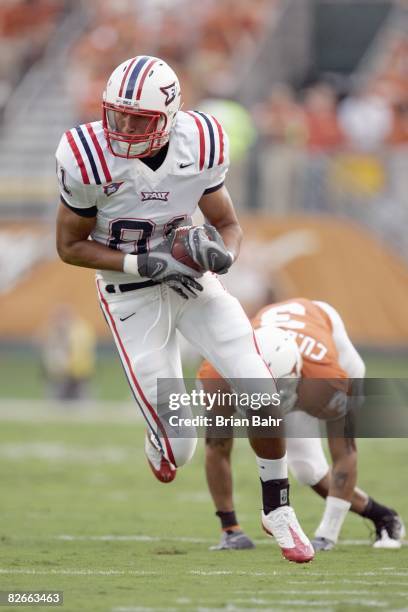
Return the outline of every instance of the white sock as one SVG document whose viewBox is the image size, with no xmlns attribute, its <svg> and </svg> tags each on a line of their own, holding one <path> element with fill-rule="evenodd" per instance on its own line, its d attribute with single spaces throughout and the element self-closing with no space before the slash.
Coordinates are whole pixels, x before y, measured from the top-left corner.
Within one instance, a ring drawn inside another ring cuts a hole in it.
<svg viewBox="0 0 408 612">
<path fill-rule="evenodd" d="M 266 482 L 272 480 L 279 480 L 288 478 L 287 455 L 286 453 L 282 458 L 273 460 L 261 458 L 256 455 L 256 460 L 258 467 L 260 477 L 263 482 Z"/>
<path fill-rule="evenodd" d="M 315 533 L 315 537 L 323 537 L 330 540 L 335 543 L 336 543 L 345 518 L 351 506 L 351 502 L 332 496 L 328 496 L 326 499 L 326 507 L 321 521 Z"/>
</svg>

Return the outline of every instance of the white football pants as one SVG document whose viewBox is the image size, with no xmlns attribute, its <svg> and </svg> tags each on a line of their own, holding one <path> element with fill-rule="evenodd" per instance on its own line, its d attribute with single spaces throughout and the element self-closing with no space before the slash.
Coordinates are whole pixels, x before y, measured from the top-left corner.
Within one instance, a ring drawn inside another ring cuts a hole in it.
<svg viewBox="0 0 408 612">
<path fill-rule="evenodd" d="M 101 307 L 114 338 L 125 373 L 136 401 L 150 429 L 155 435 L 166 458 L 175 466 L 183 465 L 192 457 L 197 443 L 194 427 L 174 429 L 174 436 L 168 435 L 163 425 L 164 420 L 168 431 L 169 393 L 181 393 L 185 392 L 180 354 L 176 337 L 176 329 L 227 379 L 244 379 L 233 386 L 239 392 L 252 393 L 251 379 L 264 379 L 263 391 L 272 394 L 276 392 L 274 379 L 258 351 L 251 325 L 239 302 L 226 291 L 215 275 L 207 273 L 198 280 L 204 287 L 198 298 L 185 300 L 164 284 L 123 293 L 118 292 L 108 293 L 105 289 L 105 282 L 97 275 L 97 287 Z M 177 416 L 191 417 L 190 408 L 186 407 L 182 415 L 179 410 Z M 172 379 L 166 384 L 157 385 L 157 379 Z M 260 391 L 258 382 L 256 391 Z"/>
</svg>

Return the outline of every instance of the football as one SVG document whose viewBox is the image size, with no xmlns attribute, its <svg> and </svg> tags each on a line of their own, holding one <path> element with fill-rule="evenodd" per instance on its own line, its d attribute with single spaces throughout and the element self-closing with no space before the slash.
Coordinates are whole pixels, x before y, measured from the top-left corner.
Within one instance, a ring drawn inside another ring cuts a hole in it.
<svg viewBox="0 0 408 612">
<path fill-rule="evenodd" d="M 197 271 L 201 271 L 201 267 L 193 260 L 189 254 L 188 249 L 186 244 L 188 237 L 188 233 L 192 226 L 184 226 L 176 229 L 171 249 L 171 253 L 174 258 L 181 263 Z"/>
</svg>

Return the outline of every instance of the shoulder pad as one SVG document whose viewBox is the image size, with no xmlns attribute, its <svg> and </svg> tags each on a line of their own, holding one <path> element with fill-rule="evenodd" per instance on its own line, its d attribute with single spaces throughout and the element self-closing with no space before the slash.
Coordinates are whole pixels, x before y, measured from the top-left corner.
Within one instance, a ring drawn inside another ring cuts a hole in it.
<svg viewBox="0 0 408 612">
<path fill-rule="evenodd" d="M 215 117 L 199 111 L 179 111 L 177 117 L 176 130 L 184 145 L 183 147 L 196 162 L 200 172 L 209 169 L 224 165 L 227 160 L 227 148 L 228 142 L 226 134 L 219 122 Z"/>
<path fill-rule="evenodd" d="M 99 185 L 112 182 L 112 177 L 107 163 L 108 155 L 108 150 L 104 136 L 101 122 L 94 122 L 77 126 L 65 132 L 59 144 L 56 155 L 59 163 L 66 168 L 69 173 L 76 177 L 84 184 L 94 184 Z"/>
</svg>

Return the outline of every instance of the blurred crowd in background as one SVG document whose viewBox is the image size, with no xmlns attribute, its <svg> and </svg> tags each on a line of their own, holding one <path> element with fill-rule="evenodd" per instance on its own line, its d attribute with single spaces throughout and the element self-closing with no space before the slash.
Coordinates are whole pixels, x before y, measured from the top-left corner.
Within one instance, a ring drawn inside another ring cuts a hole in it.
<svg viewBox="0 0 408 612">
<path fill-rule="evenodd" d="M 145 52 L 166 58 L 180 76 L 185 107 L 194 107 L 204 98 L 228 98 L 234 89 L 234 74 L 242 57 L 252 54 L 279 5 L 279 0 L 203 0 L 198 3 L 181 0 L 169 2 L 157 0 L 88 0 L 89 25 L 72 50 L 67 70 L 68 92 L 72 95 L 80 122 L 94 120 L 100 116 L 100 98 L 110 72 L 125 58 Z M 303 146 L 313 151 L 332 150 L 347 146 L 370 150 L 385 144 L 398 145 L 408 142 L 408 39 L 396 38 L 391 49 L 367 82 L 354 86 L 349 82 L 347 92 L 343 83 L 317 82 L 296 92 L 289 84 L 275 84 L 266 98 L 250 109 L 259 134 L 268 141 Z M 70 6 L 68 0 L 3 0 L 0 7 L 0 106 L 26 70 L 40 57 L 59 20 Z"/>
<path fill-rule="evenodd" d="M 47 389 L 47 398 L 68 401 L 88 398 L 91 392 L 90 382 L 95 372 L 95 344 L 96 340 L 94 330 L 90 323 L 77 314 L 69 304 L 56 304 L 50 317 L 38 335 L 38 341 L 41 363 L 41 370 Z"/>
<path fill-rule="evenodd" d="M 218 116 L 231 141 L 231 166 L 226 182 L 242 220 L 251 219 L 255 238 L 269 225 L 262 238 L 273 250 L 265 252 L 265 263 L 254 271 L 250 238 L 247 262 L 245 248 L 237 266 L 237 286 L 244 285 L 252 296 L 254 287 L 277 290 L 279 275 L 296 261 L 296 266 L 285 278 L 286 291 L 278 291 L 277 299 L 295 295 L 300 287 L 333 302 L 343 313 L 348 310 L 350 330 L 360 333 L 361 339 L 380 343 L 408 336 L 408 330 L 394 312 L 396 294 L 405 292 L 405 268 L 394 266 L 388 304 L 378 305 L 378 316 L 372 318 L 370 329 L 364 329 L 365 314 L 357 315 L 356 302 L 352 295 L 339 290 L 331 270 L 337 269 L 337 278 L 350 279 L 342 254 L 345 242 L 354 243 L 354 253 L 361 259 L 355 275 L 369 274 L 371 256 L 364 259 L 364 251 L 376 253 L 375 244 L 347 232 L 355 222 L 406 264 L 408 260 L 407 154 L 408 146 L 408 0 L 389 0 L 182 0 L 2 0 L 0 4 L 0 131 L 0 218 L 32 223 L 45 218 L 52 233 L 57 195 L 53 157 L 60 134 L 76 123 L 101 119 L 101 96 L 110 72 L 122 61 L 137 54 L 163 57 L 180 77 L 184 109 L 197 108 Z M 312 219 L 307 235 L 296 233 L 308 224 L 303 218 L 294 226 L 293 217 L 306 214 Z M 15 288 L 28 266 L 20 266 L 7 286 Z M 37 235 L 34 247 L 39 256 L 33 263 L 45 258 L 43 245 Z M 257 224 L 254 213 L 263 214 L 269 223 Z M 7 244 L 14 248 L 15 229 L 10 230 Z M 27 334 L 18 319 L 13 333 Z M 38 311 L 35 325 L 52 312 Z M 372 283 L 372 300 L 377 297 L 378 280 Z M 60 286 L 63 301 L 73 295 Z M 338 230 L 337 247 L 328 234 Z M 13 258 L 22 258 L 22 240 Z M 389 261 L 383 258 L 384 277 L 391 278 L 386 269 Z M 323 226 L 320 220 L 329 218 L 333 226 Z M 310 276 L 306 275 L 305 261 L 310 261 Z M 59 271 L 55 267 L 53 278 L 57 284 Z M 85 299 L 78 308 L 89 308 Z M 273 232 L 281 222 L 280 234 Z M 330 260 L 330 274 L 324 264 Z M 10 312 L 17 311 L 10 300 Z"/>
<path fill-rule="evenodd" d="M 0 108 L 4 105 L 12 91 L 24 74 L 41 56 L 54 32 L 55 26 L 64 11 L 65 0 L 2 0 L 0 7 Z"/>
<path fill-rule="evenodd" d="M 184 106 L 191 108 L 204 97 L 214 96 L 229 97 L 233 88 L 234 72 L 239 56 L 252 53 L 265 29 L 272 6 L 279 0 L 206 0 L 198 2 L 179 0 L 172 2 L 119 0 L 115 3 L 108 0 L 90 0 L 88 8 L 91 12 L 90 27 L 77 43 L 71 58 L 71 81 L 81 119 L 92 119 L 100 113 L 99 103 L 100 91 L 104 89 L 107 75 L 125 58 L 144 53 L 165 58 L 175 70 L 182 84 Z M 79 92 L 75 86 L 76 81 L 86 84 Z"/>
</svg>

